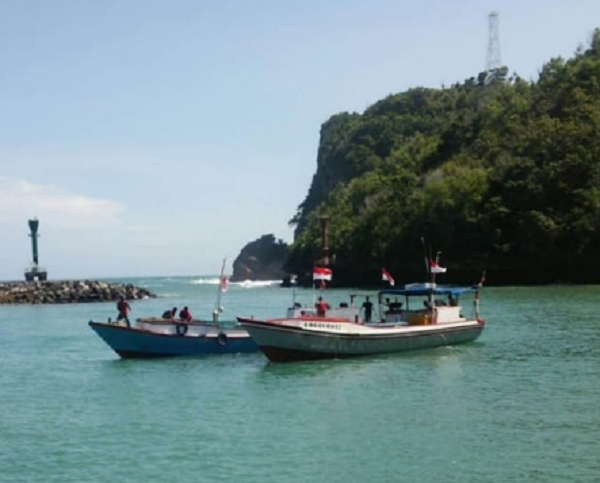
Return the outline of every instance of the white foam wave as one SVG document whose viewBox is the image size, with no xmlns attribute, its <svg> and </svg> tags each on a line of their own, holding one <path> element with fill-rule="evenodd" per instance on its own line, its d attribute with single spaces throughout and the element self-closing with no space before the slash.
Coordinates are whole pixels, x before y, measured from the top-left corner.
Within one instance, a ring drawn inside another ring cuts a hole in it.
<svg viewBox="0 0 600 483">
<path fill-rule="evenodd" d="M 219 278 L 201 278 L 199 279 L 195 279 L 190 281 L 190 284 L 199 285 L 205 285 L 203 284 L 212 285 L 216 285 L 220 282 Z"/>
<path fill-rule="evenodd" d="M 229 282 L 229 285 L 234 286 L 238 286 L 244 288 L 254 288 L 265 287 L 273 285 L 278 285 L 283 282 L 280 280 L 275 280 L 259 281 L 245 280 L 241 282 Z M 192 280 L 188 283 L 196 285 L 216 285 L 220 283 L 220 279 L 218 278 L 200 278 Z"/>
<path fill-rule="evenodd" d="M 249 280 L 244 281 L 231 283 L 231 285 L 235 285 L 239 286 L 243 288 L 255 288 L 281 284 L 281 280 L 256 281 Z"/>
</svg>

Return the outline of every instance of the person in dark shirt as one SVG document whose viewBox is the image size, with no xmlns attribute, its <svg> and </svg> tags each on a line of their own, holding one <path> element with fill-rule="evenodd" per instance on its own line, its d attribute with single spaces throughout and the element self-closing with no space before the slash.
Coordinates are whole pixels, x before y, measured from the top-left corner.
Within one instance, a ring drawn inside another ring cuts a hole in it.
<svg viewBox="0 0 600 483">
<path fill-rule="evenodd" d="M 173 309 L 168 310 L 163 313 L 162 318 L 167 319 L 174 319 L 177 313 L 177 308 L 175 307 L 171 308 Z"/>
<path fill-rule="evenodd" d="M 365 301 L 362 306 L 364 310 L 364 318 L 365 322 L 370 322 L 372 317 L 372 312 L 373 306 L 372 302 L 370 302 L 369 296 L 367 296 Z"/>
<path fill-rule="evenodd" d="M 118 313 L 117 317 L 117 321 L 124 320 L 126 321 L 128 327 L 130 327 L 130 322 L 128 318 L 128 314 L 131 310 L 130 306 L 123 296 L 120 296 L 117 305 L 117 309 Z"/>
</svg>

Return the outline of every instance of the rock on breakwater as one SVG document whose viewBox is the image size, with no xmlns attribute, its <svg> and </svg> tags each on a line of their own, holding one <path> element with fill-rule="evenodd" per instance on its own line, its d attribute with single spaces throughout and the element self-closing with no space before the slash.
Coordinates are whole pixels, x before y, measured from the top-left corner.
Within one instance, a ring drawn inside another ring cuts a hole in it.
<svg viewBox="0 0 600 483">
<path fill-rule="evenodd" d="M 145 289 L 129 284 L 85 280 L 83 281 L 55 281 L 33 282 L 10 282 L 0 283 L 0 304 L 46 304 L 106 302 L 118 300 L 121 295 L 130 300 L 156 297 L 156 295 Z"/>
</svg>

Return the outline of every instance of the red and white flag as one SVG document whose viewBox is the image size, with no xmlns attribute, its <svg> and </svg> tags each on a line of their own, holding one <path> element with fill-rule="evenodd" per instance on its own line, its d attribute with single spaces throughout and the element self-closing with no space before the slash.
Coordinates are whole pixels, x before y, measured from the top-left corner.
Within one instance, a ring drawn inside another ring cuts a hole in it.
<svg viewBox="0 0 600 483">
<path fill-rule="evenodd" d="M 324 280 L 331 281 L 332 277 L 332 270 L 328 268 L 322 267 L 314 267 L 313 270 L 313 280 Z"/>
<path fill-rule="evenodd" d="M 394 280 L 387 270 L 384 268 L 382 268 L 382 280 L 385 281 L 389 282 L 390 286 L 394 286 L 395 285 L 395 281 Z"/>
<path fill-rule="evenodd" d="M 435 274 L 440 273 L 444 273 L 448 270 L 447 269 L 440 266 L 438 264 L 435 260 L 430 260 L 430 267 L 431 273 Z"/>
<path fill-rule="evenodd" d="M 228 279 L 226 276 L 222 276 L 221 279 L 221 292 L 226 292 L 228 288 Z"/>
</svg>

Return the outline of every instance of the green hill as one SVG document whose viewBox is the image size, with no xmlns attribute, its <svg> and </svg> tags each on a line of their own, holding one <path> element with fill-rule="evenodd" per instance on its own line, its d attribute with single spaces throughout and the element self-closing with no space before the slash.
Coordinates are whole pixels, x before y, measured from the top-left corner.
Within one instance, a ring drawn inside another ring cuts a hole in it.
<svg viewBox="0 0 600 483">
<path fill-rule="evenodd" d="M 449 268 L 447 281 L 474 280 L 481 269 L 487 269 L 490 283 L 600 282 L 600 49 L 600 29 L 596 29 L 589 48 L 580 50 L 569 60 L 553 59 L 543 66 L 537 81 L 529 82 L 503 68 L 442 89 L 416 88 L 383 99 L 361 113 L 343 113 L 335 115 L 322 125 L 316 172 L 306 197 L 291 221 L 297 229 L 287 262 L 287 270 L 300 274 L 309 272 L 320 248 L 319 215 L 330 215 L 330 247 L 335 256 L 334 274 L 339 284 L 378 284 L 382 265 L 402 281 L 411 281 L 424 272 L 419 239 L 423 236 L 434 249 L 443 251 L 442 262 Z"/>
</svg>

